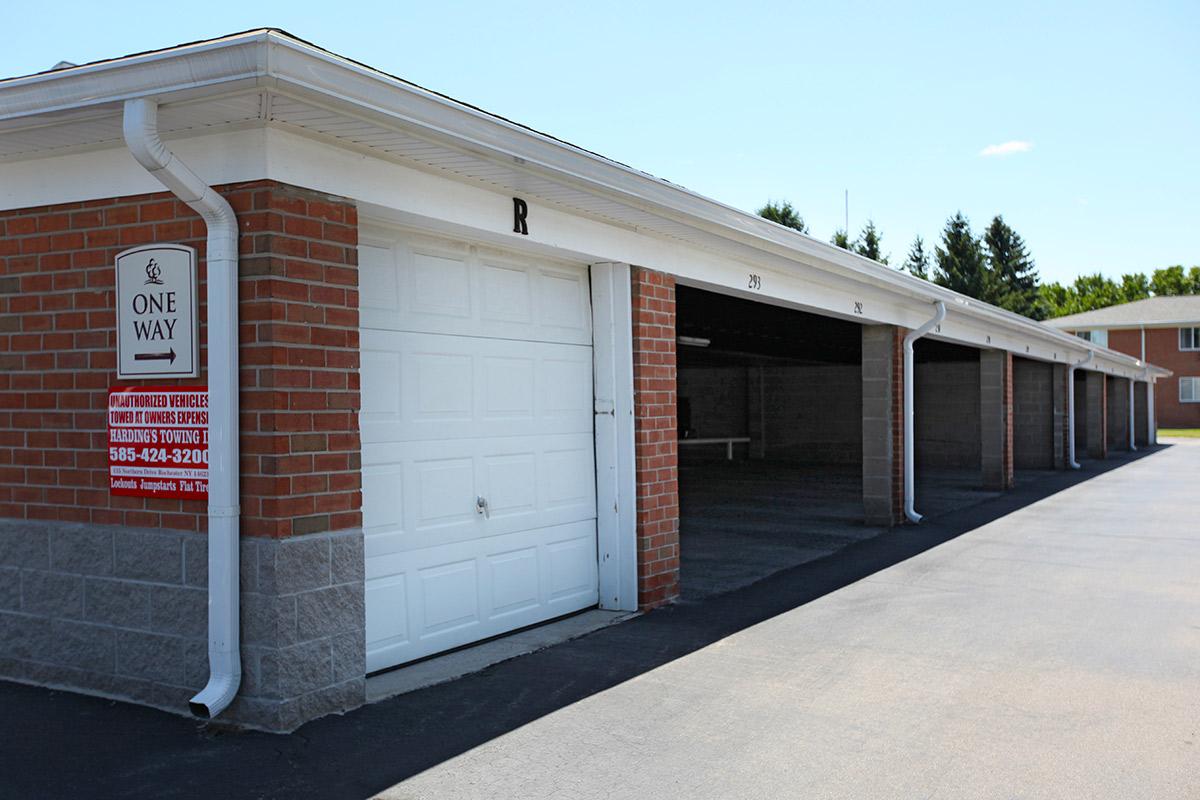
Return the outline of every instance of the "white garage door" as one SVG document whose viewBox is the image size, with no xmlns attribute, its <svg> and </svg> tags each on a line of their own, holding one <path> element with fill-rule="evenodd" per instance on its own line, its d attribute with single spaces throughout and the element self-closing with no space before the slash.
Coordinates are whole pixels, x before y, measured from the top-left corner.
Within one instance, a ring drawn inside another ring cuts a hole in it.
<svg viewBox="0 0 1200 800">
<path fill-rule="evenodd" d="M 378 670 L 594 605 L 598 601 L 590 301 L 586 268 L 510 255 L 452 241 L 406 236 L 392 244 L 360 245 L 363 504 L 366 556 L 367 670 Z"/>
</svg>

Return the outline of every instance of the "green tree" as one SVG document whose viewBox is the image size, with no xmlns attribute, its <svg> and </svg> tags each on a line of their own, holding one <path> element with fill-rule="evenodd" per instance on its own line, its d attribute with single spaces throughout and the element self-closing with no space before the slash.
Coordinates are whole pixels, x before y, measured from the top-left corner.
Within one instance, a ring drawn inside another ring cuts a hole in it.
<svg viewBox="0 0 1200 800">
<path fill-rule="evenodd" d="M 1089 311 L 1104 308 L 1124 302 L 1121 288 L 1112 280 L 1098 273 L 1097 274 L 1080 276 L 1074 282 L 1073 290 L 1076 296 L 1078 311 Z"/>
<path fill-rule="evenodd" d="M 1190 294 L 1188 277 L 1181 264 L 1155 270 L 1150 279 L 1151 289 L 1156 296 L 1175 296 Z"/>
<path fill-rule="evenodd" d="M 851 250 L 851 245 L 846 230 L 838 229 L 831 239 L 831 243 L 836 246 L 847 250 Z"/>
<path fill-rule="evenodd" d="M 883 264 L 888 264 L 888 257 L 881 253 L 881 242 L 882 236 L 872 221 L 868 220 L 859 237 L 853 245 L 854 252 Z"/>
<path fill-rule="evenodd" d="M 1192 266 L 1188 272 L 1187 280 L 1190 294 L 1200 294 L 1200 266 Z"/>
<path fill-rule="evenodd" d="M 1071 287 L 1064 287 L 1061 283 L 1055 282 L 1048 284 L 1042 284 L 1039 288 L 1039 299 L 1048 317 L 1059 317 L 1075 313 L 1079 310 L 1078 305 L 1078 298 Z"/>
<path fill-rule="evenodd" d="M 1144 273 L 1123 274 L 1120 286 L 1120 292 L 1124 302 L 1132 302 L 1150 297 L 1150 281 Z"/>
<path fill-rule="evenodd" d="M 756 212 L 759 216 L 803 233 L 807 233 L 808 229 L 804 220 L 797 212 L 790 202 L 784 201 L 777 203 L 769 201 Z"/>
<path fill-rule="evenodd" d="M 916 235 L 905 262 L 901 268 L 917 277 L 928 280 L 930 259 L 924 248 L 924 243 L 921 235 Z"/>
<path fill-rule="evenodd" d="M 935 283 L 974 298 L 989 301 L 994 292 L 993 284 L 980 241 L 971 230 L 969 220 L 959 211 L 947 221 L 942 233 L 942 243 L 935 248 L 936 266 L 933 279 Z"/>
<path fill-rule="evenodd" d="M 984 239 L 987 250 L 987 264 L 992 286 L 992 297 L 985 299 L 1011 311 L 1036 319 L 1042 319 L 1045 315 L 1039 301 L 1038 274 L 1034 263 L 1022 238 L 1003 220 L 1002 216 L 996 215 L 985 232 Z"/>
</svg>

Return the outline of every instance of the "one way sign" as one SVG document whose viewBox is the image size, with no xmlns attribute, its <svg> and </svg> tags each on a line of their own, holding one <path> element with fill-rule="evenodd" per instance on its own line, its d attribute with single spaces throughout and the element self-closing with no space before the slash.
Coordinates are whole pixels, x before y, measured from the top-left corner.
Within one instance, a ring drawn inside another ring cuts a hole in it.
<svg viewBox="0 0 1200 800">
<path fill-rule="evenodd" d="M 116 257 L 118 379 L 158 377 L 196 377 L 198 373 L 197 286 L 196 251 L 183 245 L 145 245 L 124 251 Z"/>
</svg>

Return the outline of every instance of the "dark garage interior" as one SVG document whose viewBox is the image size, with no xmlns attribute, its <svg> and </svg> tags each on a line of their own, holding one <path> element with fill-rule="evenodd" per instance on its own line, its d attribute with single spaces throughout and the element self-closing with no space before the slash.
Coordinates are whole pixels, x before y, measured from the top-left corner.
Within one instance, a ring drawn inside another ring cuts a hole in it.
<svg viewBox="0 0 1200 800">
<path fill-rule="evenodd" d="M 681 590 L 684 599 L 696 599 L 747 585 L 774 572 L 817 558 L 883 530 L 863 525 L 862 484 L 862 328 L 857 324 L 679 285 L 676 292 L 678 373 Z"/>
<path fill-rule="evenodd" d="M 1056 369 L 1053 364 L 1019 357 L 1013 357 L 1013 461 L 1018 481 L 1037 477 L 1038 473 L 1054 470 L 1061 459 L 1061 443 L 1055 443 L 1056 432 L 1060 436 L 1066 421 L 1054 410 L 1061 407 L 1061 398 L 1066 386 L 1055 386 Z"/>
<path fill-rule="evenodd" d="M 1000 494 L 982 487 L 981 406 L 981 350 L 928 338 L 921 338 L 914 343 L 914 408 L 916 508 L 922 515 L 935 515 L 970 505 Z"/>
</svg>

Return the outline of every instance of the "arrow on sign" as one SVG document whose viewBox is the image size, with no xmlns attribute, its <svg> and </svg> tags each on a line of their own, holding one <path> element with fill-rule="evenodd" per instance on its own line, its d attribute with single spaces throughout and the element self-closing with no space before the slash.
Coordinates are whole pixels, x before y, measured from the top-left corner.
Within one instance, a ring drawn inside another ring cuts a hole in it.
<svg viewBox="0 0 1200 800">
<path fill-rule="evenodd" d="M 134 355 L 134 361 L 165 360 L 169 360 L 172 364 L 177 356 L 172 347 L 169 352 L 161 353 L 139 353 Z"/>
</svg>

